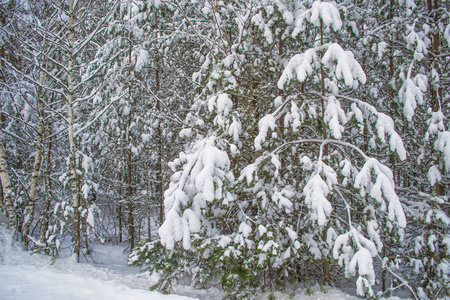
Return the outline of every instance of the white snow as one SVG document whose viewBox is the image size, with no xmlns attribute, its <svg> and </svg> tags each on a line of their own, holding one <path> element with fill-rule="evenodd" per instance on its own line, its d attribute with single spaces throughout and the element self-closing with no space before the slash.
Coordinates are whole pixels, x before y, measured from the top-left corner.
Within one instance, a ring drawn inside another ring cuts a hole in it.
<svg viewBox="0 0 450 300">
<path fill-rule="evenodd" d="M 342 132 L 344 131 L 344 127 L 340 124 L 347 124 L 347 118 L 343 109 L 341 108 L 340 103 L 334 96 L 329 96 L 327 106 L 325 110 L 325 122 L 327 122 L 331 133 L 334 138 L 339 139 L 342 137 Z"/>
<path fill-rule="evenodd" d="M 287 231 L 289 236 L 293 243 L 294 242 L 297 240 L 298 236 L 298 235 L 295 231 L 288 227 L 286 227 L 286 231 Z"/>
<path fill-rule="evenodd" d="M 257 26 L 263 33 L 266 40 L 269 44 L 272 44 L 273 42 L 273 35 L 268 24 L 265 23 L 263 18 L 261 14 L 256 14 L 252 19 L 251 21 L 253 25 Z"/>
<path fill-rule="evenodd" d="M 380 60 L 385 52 L 386 52 L 388 45 L 387 43 L 383 41 L 383 42 L 378 43 L 377 48 L 378 53 L 378 57 Z"/>
<path fill-rule="evenodd" d="M 318 67 L 318 59 L 317 54 L 315 49 L 309 49 L 301 54 L 297 54 L 293 57 L 291 59 L 286 67 L 283 72 L 278 82 L 278 88 L 283 89 L 285 84 L 296 76 L 299 82 L 303 82 L 307 77 L 313 73 L 314 68 Z"/>
<path fill-rule="evenodd" d="M 0 265 L 0 293 L 3 300 L 26 300 L 31 299 L 38 300 L 55 299 L 76 300 L 83 299 L 116 300 L 129 299 L 138 300 L 142 299 L 163 300 L 189 299 L 190 298 L 172 295 L 163 295 L 159 293 L 147 291 L 142 289 L 133 289 L 113 281 L 104 281 L 92 277 L 66 273 L 49 267 L 41 267 L 22 265 Z"/>
<path fill-rule="evenodd" d="M 266 226 L 265 228 L 263 225 L 259 225 L 258 227 L 259 235 L 262 236 L 267 232 Z"/>
<path fill-rule="evenodd" d="M 435 143 L 435 148 L 443 153 L 443 155 L 445 166 L 447 171 L 450 171 L 450 131 L 443 131 L 445 132 L 440 132 L 438 133 L 438 137 Z"/>
<path fill-rule="evenodd" d="M 366 248 L 362 248 L 357 252 L 356 252 L 352 259 L 350 263 L 350 267 L 353 271 L 356 267 L 357 264 L 358 266 L 358 273 L 361 275 L 366 275 L 368 278 L 371 285 L 375 284 L 375 276 L 372 261 L 371 253 Z"/>
<path fill-rule="evenodd" d="M 336 67 L 335 72 L 337 80 L 344 79 L 345 85 L 356 88 L 357 86 L 357 81 L 363 84 L 367 81 L 366 76 L 362 68 L 359 63 L 355 60 L 352 52 L 348 51 L 344 51 L 340 45 L 336 43 L 330 44 L 322 59 L 322 63 L 326 66 L 332 61 L 336 61 Z"/>
<path fill-rule="evenodd" d="M 86 222 L 92 227 L 90 228 L 94 228 L 95 219 L 94 214 L 95 216 L 95 206 L 90 206 L 92 207 L 89 207 L 88 211 L 88 215 L 86 219 Z"/>
<path fill-rule="evenodd" d="M 335 7 L 333 3 L 323 2 L 319 1 L 315 1 L 310 9 L 307 10 L 301 14 L 296 18 L 295 24 L 295 28 L 292 34 L 293 37 L 295 37 L 301 32 L 305 29 L 306 22 L 312 23 L 316 27 L 320 27 L 321 20 L 324 27 L 331 27 L 335 31 L 340 30 L 342 26 L 342 22 L 340 18 L 339 10 Z"/>
<path fill-rule="evenodd" d="M 231 164 L 227 153 L 217 148 L 215 142 L 217 138 L 213 136 L 200 141 L 193 146 L 189 153 L 181 153 L 177 165 L 182 162 L 185 163 L 182 172 L 176 172 L 172 178 L 173 182 L 169 186 L 164 195 L 165 198 L 164 203 L 166 216 L 164 223 L 160 227 L 158 231 L 162 244 L 169 249 L 173 249 L 176 242 L 182 241 L 184 249 L 188 250 L 191 246 L 190 241 L 190 234 L 199 230 L 202 217 L 201 209 L 205 207 L 207 203 L 216 199 L 226 199 L 226 201 L 232 201 L 233 196 L 223 195 L 223 184 L 224 180 L 234 181 L 233 174 L 227 170 Z M 227 102 L 228 97 L 224 96 L 221 101 Z M 189 210 L 186 214 L 182 213 L 185 208 Z M 171 166 L 174 167 L 176 160 Z"/>
<path fill-rule="evenodd" d="M 241 123 L 237 121 L 235 117 L 233 115 L 233 121 L 231 125 L 229 126 L 228 133 L 233 139 L 234 142 L 237 143 L 239 142 L 239 136 L 242 132 L 242 128 Z"/>
<path fill-rule="evenodd" d="M 64 258 L 59 258 L 53 261 L 50 257 L 38 254 L 33 255 L 20 249 L 19 245 L 11 246 L 12 242 L 11 237 L 4 229 L 0 229 L 0 300 L 51 300 L 55 299 L 74 300 L 96 299 L 101 300 L 122 300 L 126 299 L 141 300 L 171 300 L 194 299 L 175 295 L 163 295 L 159 293 L 149 291 L 148 287 L 154 283 L 150 279 L 139 273 L 137 269 L 127 267 L 126 262 L 127 255 L 124 251 L 123 246 L 103 245 L 96 245 L 92 256 L 82 256 L 82 263 L 76 263 L 72 257 Z"/>
<path fill-rule="evenodd" d="M 447 25 L 444 32 L 444 36 L 450 48 L 450 24 L 448 25 Z"/>
<path fill-rule="evenodd" d="M 320 68 L 320 61 L 328 69 L 332 70 L 337 80 L 343 80 L 346 85 L 353 88 L 357 88 L 359 83 L 364 84 L 367 79 L 365 74 L 361 66 L 356 60 L 352 52 L 350 51 L 346 51 L 337 43 L 323 45 L 322 47 L 308 49 L 303 53 L 294 55 L 285 68 L 278 82 L 278 88 L 283 89 L 286 83 L 296 77 L 299 82 L 305 81 L 308 76 L 312 75 L 314 70 Z M 327 83 L 329 89 L 336 91 L 335 85 L 332 81 L 328 80 Z M 318 55 L 318 51 L 321 51 L 327 49 L 321 61 Z"/>
<path fill-rule="evenodd" d="M 412 50 L 415 49 L 415 58 L 417 58 L 417 54 L 421 54 L 420 57 L 421 59 L 423 56 L 423 54 L 427 54 L 427 49 L 425 41 L 423 41 L 421 37 L 415 31 L 415 25 L 409 26 L 411 25 L 407 25 L 407 31 L 410 33 L 406 36 L 406 40 L 408 43 L 407 47 Z M 416 44 L 416 48 L 414 49 L 414 44 Z"/>
<path fill-rule="evenodd" d="M 403 142 L 401 138 L 395 130 L 393 121 L 390 117 L 383 113 L 378 113 L 377 115 L 378 119 L 376 124 L 377 132 L 379 138 L 384 144 L 385 140 L 385 133 L 389 134 L 390 136 L 389 142 L 391 151 L 396 152 L 401 160 L 406 160 L 406 151 L 404 147 Z"/>
<path fill-rule="evenodd" d="M 294 21 L 294 17 L 292 13 L 287 8 L 285 4 L 278 0 L 274 0 L 275 4 L 282 13 L 282 16 L 287 25 L 291 25 Z"/>
<path fill-rule="evenodd" d="M 148 63 L 149 57 L 149 53 L 144 49 L 139 49 L 138 53 L 136 53 L 136 59 L 135 70 L 138 72 L 142 70 L 144 66 Z"/>
<path fill-rule="evenodd" d="M 269 129 L 274 130 L 276 127 L 275 119 L 273 115 L 269 114 L 271 115 L 267 115 L 260 120 L 258 124 L 259 129 L 259 133 L 257 137 L 256 137 L 254 141 L 254 145 L 256 150 L 261 150 L 261 143 L 265 141 L 266 136 Z"/>
<path fill-rule="evenodd" d="M 417 86 L 415 84 L 413 80 L 408 78 L 405 81 L 402 87 L 399 92 L 399 97 L 400 101 L 404 104 L 403 112 L 408 121 L 411 121 L 418 103 L 419 104 L 423 104 L 423 94 L 426 90 L 422 90 Z"/>
<path fill-rule="evenodd" d="M 223 93 L 225 94 L 218 95 L 220 96 L 217 99 L 217 105 L 218 113 L 227 116 L 232 109 L 233 108 L 233 104 L 231 100 L 228 95 L 228 94 Z"/>
<path fill-rule="evenodd" d="M 435 182 L 440 182 L 442 179 L 441 173 L 437 165 L 432 165 L 434 166 L 431 166 L 428 172 L 428 179 L 430 183 L 431 186 L 433 186 L 437 183 Z"/>
<path fill-rule="evenodd" d="M 25 252 L 17 246 L 11 246 L 11 238 L 4 229 L 0 229 L 0 300 L 56 300 L 60 299 L 69 300 L 83 300 L 87 299 L 110 300 L 181 300 L 186 299 L 219 300 L 224 297 L 224 293 L 218 289 L 213 287 L 205 290 L 199 290 L 192 287 L 177 284 L 173 286 L 173 293 L 191 296 L 166 295 L 149 291 L 148 287 L 156 283 L 157 278 L 141 272 L 126 265 L 127 254 L 124 250 L 124 245 L 109 245 L 96 244 L 92 256 L 81 256 L 82 263 L 76 263 L 72 257 L 52 259 L 47 256 Z M 302 288 L 275 292 L 274 296 L 280 300 L 324 300 L 328 299 L 341 300 L 355 300 L 360 299 L 334 288 L 315 285 L 308 289 Z M 227 236 L 221 236 L 217 244 L 224 248 L 228 246 L 232 240 Z M 361 260 L 360 272 L 370 274 L 370 265 L 363 265 Z M 269 294 L 257 294 L 255 299 L 264 300 L 269 298 Z M 277 244 L 271 243 L 266 245 L 268 250 L 276 250 Z M 392 300 L 400 299 L 393 296 Z"/>
<path fill-rule="evenodd" d="M 439 131 L 443 131 L 445 130 L 444 121 L 445 118 L 443 113 L 440 110 L 436 112 L 432 112 L 431 115 L 430 119 L 428 120 L 429 126 L 427 132 L 425 136 L 425 140 L 428 141 L 431 134 L 432 135 L 438 133 Z"/>
<path fill-rule="evenodd" d="M 252 231 L 252 229 L 246 222 L 242 222 L 244 223 L 241 223 L 239 227 L 239 231 L 244 237 L 248 237 Z"/>
<path fill-rule="evenodd" d="M 388 202 L 389 219 L 392 221 L 397 218 L 398 225 L 403 228 L 406 227 L 406 218 L 398 196 L 395 191 L 395 183 L 394 183 L 392 171 L 387 167 L 374 158 L 367 159 L 367 161 L 357 176 L 356 175 L 354 186 L 359 189 L 362 196 L 364 196 L 367 192 L 375 199 L 381 203 L 383 209 L 385 206 L 385 198 Z M 372 182 L 372 171 L 377 176 L 374 184 Z"/>
<path fill-rule="evenodd" d="M 316 170 L 309 180 L 304 189 L 303 192 L 305 196 L 305 202 L 312 211 L 312 215 L 313 219 L 317 220 L 319 226 L 324 226 L 327 222 L 327 218 L 331 214 L 332 210 L 331 204 L 326 197 L 330 192 L 333 189 L 332 186 L 337 183 L 337 176 L 333 169 L 326 165 L 322 162 L 317 162 Z M 320 174 L 325 175 L 326 183 L 320 175 Z"/>
</svg>

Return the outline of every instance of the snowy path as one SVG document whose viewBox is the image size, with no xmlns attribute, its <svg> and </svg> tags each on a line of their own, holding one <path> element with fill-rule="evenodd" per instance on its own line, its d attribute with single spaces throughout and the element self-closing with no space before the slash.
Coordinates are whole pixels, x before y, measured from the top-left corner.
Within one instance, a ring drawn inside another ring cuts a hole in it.
<svg viewBox="0 0 450 300">
<path fill-rule="evenodd" d="M 140 289 L 133 289 L 115 282 L 101 280 L 90 277 L 82 277 L 78 275 L 65 273 L 46 267 L 40 267 L 21 265 L 0 265 L 0 300 L 53 300 L 57 299 L 72 300 L 88 299 L 109 300 L 121 300 L 125 299 L 140 300 L 174 300 L 191 299 L 185 297 L 169 295 L 165 295 Z"/>
</svg>

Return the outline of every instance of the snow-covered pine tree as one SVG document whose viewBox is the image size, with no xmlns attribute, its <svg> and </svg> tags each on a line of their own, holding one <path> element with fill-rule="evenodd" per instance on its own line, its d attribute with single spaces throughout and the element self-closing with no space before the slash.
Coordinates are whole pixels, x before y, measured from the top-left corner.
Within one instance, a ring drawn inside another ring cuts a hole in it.
<svg viewBox="0 0 450 300">
<path fill-rule="evenodd" d="M 445 117 L 449 115 L 448 97 L 449 91 L 445 84 L 445 76 L 448 72 L 448 57 L 440 55 L 449 51 L 448 35 L 449 21 L 448 14 L 443 11 L 443 4 L 438 1 L 417 1 L 415 2 L 401 2 L 391 6 L 391 12 L 399 20 L 392 35 L 393 39 L 389 44 L 393 59 L 391 90 L 395 92 L 393 111 L 405 137 L 404 141 L 409 152 L 408 163 L 396 163 L 397 175 L 397 183 L 400 187 L 399 191 L 406 205 L 405 209 L 409 222 L 405 237 L 405 247 L 400 249 L 403 263 L 400 267 L 404 274 L 413 282 L 419 297 L 425 299 L 434 299 L 448 294 L 449 286 L 449 231 L 448 226 L 450 222 L 448 195 L 449 170 L 448 165 L 448 121 Z"/>
<path fill-rule="evenodd" d="M 355 55 L 363 68 L 367 78 L 367 83 L 354 92 L 357 96 L 392 118 L 396 129 L 402 138 L 406 149 L 410 149 L 408 144 L 410 140 L 407 135 L 404 135 L 403 124 L 398 117 L 402 114 L 402 109 L 396 103 L 396 97 L 400 88 L 396 88 L 396 73 L 402 69 L 404 55 L 400 54 L 402 46 L 393 40 L 402 39 L 404 30 L 398 28 L 400 24 L 406 23 L 402 17 L 406 17 L 407 9 L 405 3 L 378 1 L 368 1 L 366 2 L 354 2 L 351 9 L 342 9 L 344 17 L 344 25 L 349 31 L 351 38 L 344 37 L 346 45 Z M 390 294 L 402 286 L 406 285 L 404 280 L 407 276 L 399 269 L 403 258 L 404 250 L 399 246 L 407 244 L 407 232 L 400 244 L 398 237 L 392 234 L 391 227 L 379 227 L 379 235 L 384 245 L 380 255 L 386 259 L 377 262 L 375 269 L 381 271 L 377 273 L 378 295 L 385 294 Z M 407 160 L 401 160 L 393 152 L 380 158 L 379 153 L 389 153 L 389 145 L 381 143 L 369 145 L 370 140 L 367 129 L 364 130 L 362 148 L 368 156 L 375 156 L 384 164 L 392 169 L 396 186 L 396 191 L 403 204 L 407 199 L 403 198 L 403 178 L 407 172 L 401 172 L 401 166 L 407 165 L 407 161 L 413 156 L 408 150 Z M 396 278 L 403 273 L 403 279 Z"/>
<path fill-rule="evenodd" d="M 408 151 L 407 161 L 400 161 L 391 155 L 385 162 L 393 169 L 398 193 L 404 206 L 408 222 L 402 247 L 385 246 L 383 251 L 385 255 L 398 259 L 390 267 L 396 267 L 411 283 L 420 298 L 437 297 L 444 294 L 448 280 L 448 248 L 447 244 L 449 215 L 448 192 L 445 188 L 448 177 L 448 172 L 445 167 L 445 142 L 439 143 L 439 137 L 444 137 L 448 131 L 444 115 L 448 115 L 448 106 L 445 99 L 448 92 L 445 85 L 446 58 L 436 53 L 446 52 L 448 48 L 445 31 L 448 26 L 448 16 L 442 13 L 442 3 L 430 1 L 414 1 L 384 2 L 371 1 L 357 4 L 361 12 L 360 19 L 365 29 L 363 41 L 366 49 L 375 59 L 368 59 L 365 70 L 372 89 L 371 93 L 379 99 L 371 104 L 385 111 L 392 117 Z M 382 290 L 389 295 L 405 283 L 381 272 Z"/>
<path fill-rule="evenodd" d="M 89 205 L 100 200 L 104 204 L 102 238 L 127 224 L 130 244 L 153 231 L 141 232 L 163 221 L 161 201 L 165 189 L 166 219 L 160 230 L 161 240 L 139 244 L 129 263 L 148 264 L 151 270 L 165 273 L 160 288 L 166 289 L 172 280 L 193 276 L 194 283 L 219 282 L 236 297 L 258 290 L 272 290 L 291 281 L 340 285 L 342 269 L 348 277 L 357 276 L 357 292 L 368 297 L 377 289 L 379 297 L 407 288 L 414 296 L 425 299 L 445 296 L 449 287 L 449 177 L 448 88 L 449 16 L 443 1 L 244 1 L 114 1 L 100 7 L 96 1 L 18 1 L 0 2 L 1 63 L 2 197 L 1 207 L 32 248 L 56 254 L 60 240 L 80 229 L 80 247 L 88 247 L 95 207 Z M 68 161 L 67 101 L 72 93 L 73 141 L 74 148 Z M 70 182 L 76 184 L 74 196 L 81 208 L 74 210 L 69 191 Z M 175 174 L 168 183 L 168 160 Z M 80 223 L 74 229 L 70 227 L 80 214 Z M 70 34 L 74 39 L 72 52 L 68 43 Z M 69 165 L 76 179 L 70 181 Z M 74 85 L 70 93 L 69 72 Z M 71 2 L 75 13 L 68 13 Z M 75 21 L 68 31 L 71 16 Z M 406 212 L 407 226 L 401 208 Z"/>
<path fill-rule="evenodd" d="M 172 281 L 190 274 L 196 283 L 203 284 L 226 273 L 226 265 L 218 261 L 217 242 L 222 239 L 224 244 L 229 240 L 238 226 L 236 218 L 230 211 L 238 209 L 234 202 L 235 196 L 230 187 L 235 179 L 231 168 L 233 158 L 239 151 L 241 126 L 236 107 L 239 102 L 235 99 L 237 87 L 235 73 L 239 68 L 240 59 L 233 46 L 242 40 L 242 31 L 237 30 L 238 26 L 244 26 L 246 17 L 242 12 L 241 7 L 220 3 L 212 4 L 205 1 L 193 4 L 186 2 L 174 4 L 174 15 L 182 16 L 177 25 L 184 32 L 178 38 L 185 43 L 191 43 L 195 54 L 201 65 L 200 70 L 193 75 L 193 79 L 199 87 L 196 96 L 189 100 L 192 104 L 184 121 L 185 125 L 179 135 L 187 141 L 183 150 L 175 160 L 169 165 L 174 172 L 168 188 L 164 193 L 165 219 L 159 230 L 160 240 L 142 245 L 132 254 L 130 260 L 130 264 L 145 264 L 144 260 L 150 257 L 157 263 L 148 267 L 152 270 L 161 271 L 165 273 L 159 286 L 160 289 L 167 289 Z"/>
<path fill-rule="evenodd" d="M 291 236 L 293 252 L 299 254 L 286 258 L 298 263 L 300 270 L 308 265 L 316 267 L 317 275 L 309 270 L 311 279 L 327 284 L 331 282 L 331 264 L 335 259 L 344 269 L 347 277 L 357 276 L 357 294 L 372 296 L 375 282 L 374 260 L 386 260 L 382 255 L 383 242 L 379 234 L 387 227 L 399 239 L 403 237 L 406 220 L 399 198 L 396 193 L 393 172 L 375 156 L 367 156 L 364 145 L 366 140 L 369 147 L 376 149 L 378 144 L 388 143 L 388 149 L 402 160 L 407 157 L 403 143 L 395 129 L 392 118 L 378 110 L 367 101 L 361 100 L 357 90 L 359 86 L 366 83 L 367 78 L 355 55 L 336 42 L 342 40 L 338 35 L 349 36 L 348 29 L 354 30 L 353 20 L 342 20 L 336 3 L 304 1 L 296 12 L 292 35 L 302 42 L 297 54 L 290 59 L 278 82 L 278 87 L 284 91 L 283 96 L 276 99 L 278 109 L 259 120 L 259 134 L 255 140 L 255 148 L 264 150 L 260 157 L 242 172 L 240 180 L 248 185 L 260 203 L 275 203 L 280 210 L 284 209 L 285 218 L 281 218 L 279 227 Z M 276 122 L 283 116 L 285 141 L 281 144 L 272 143 L 269 131 L 276 136 L 282 132 Z M 280 161 L 295 161 L 283 169 Z M 284 252 L 289 249 L 285 246 L 277 251 Z M 278 192 L 267 195 L 269 190 Z"/>
<path fill-rule="evenodd" d="M 99 159 L 104 167 L 104 178 L 114 177 L 121 183 L 103 182 L 112 190 L 117 190 L 114 198 L 119 200 L 115 205 L 118 211 L 120 238 L 122 224 L 128 223 L 128 238 L 130 242 L 140 239 L 139 229 L 144 222 L 149 238 L 152 234 L 152 226 L 162 222 L 162 192 L 166 185 L 168 169 L 167 162 L 172 159 L 179 150 L 174 132 L 178 132 L 186 109 L 191 105 L 185 100 L 194 89 L 191 82 L 186 77 L 187 71 L 194 66 L 185 67 L 184 62 L 192 56 L 189 46 L 190 38 L 177 31 L 173 24 L 179 24 L 174 13 L 174 5 L 168 2 L 150 1 L 124 1 L 114 15 L 114 19 L 109 23 L 107 35 L 108 42 L 98 50 L 92 70 L 104 65 L 102 76 L 106 76 L 108 80 L 103 90 L 98 92 L 101 99 L 123 93 L 124 97 L 115 105 L 115 109 L 110 111 L 101 118 L 101 127 L 105 133 L 101 139 L 101 144 L 107 147 Z M 111 162 L 118 167 L 110 170 Z"/>
</svg>

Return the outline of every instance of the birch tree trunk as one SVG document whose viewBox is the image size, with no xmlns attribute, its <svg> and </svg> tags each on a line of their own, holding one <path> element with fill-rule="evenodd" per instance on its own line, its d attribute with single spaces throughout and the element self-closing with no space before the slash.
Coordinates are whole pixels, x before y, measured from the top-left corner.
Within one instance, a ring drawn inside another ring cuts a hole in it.
<svg viewBox="0 0 450 300">
<path fill-rule="evenodd" d="M 73 123 L 74 122 L 73 107 L 73 78 L 72 80 L 73 72 L 73 36 L 74 30 L 73 23 L 74 11 L 73 0 L 70 0 L 69 5 L 69 50 L 68 54 L 69 58 L 68 63 L 68 91 L 67 98 L 68 114 L 67 119 L 70 150 L 70 165 L 71 183 L 72 205 L 74 213 L 73 220 L 73 236 L 74 252 L 77 262 L 79 262 L 80 250 L 81 246 L 80 239 L 80 217 L 79 206 L 80 206 L 78 194 L 78 184 L 76 168 L 76 154 Z"/>
<path fill-rule="evenodd" d="M 47 164 L 45 172 L 46 174 L 46 181 L 44 195 L 43 203 L 43 207 L 41 215 L 41 227 L 40 242 L 44 244 L 44 238 L 46 237 L 46 233 L 48 229 L 49 221 L 51 212 L 50 211 L 51 201 L 51 197 L 49 194 L 52 189 L 52 182 L 50 170 L 51 160 L 52 142 L 49 141 L 47 151 L 48 151 L 47 156 Z"/>
<path fill-rule="evenodd" d="M 11 186 L 7 169 L 6 159 L 4 151 L 4 147 L 3 134 L 0 127 L 0 180 L 2 195 L 2 199 L 0 199 L 0 208 L 2 209 L 6 206 L 6 212 L 8 219 L 9 223 L 9 227 L 12 231 L 16 231 L 16 226 L 14 209 L 11 196 Z M 0 50 L 1 66 L 3 70 L 5 67 L 5 49 L 3 44 Z M 5 15 L 1 14 L 1 24 L 4 25 L 6 24 L 6 20 Z M 4 116 L 2 112 L 0 118 L 1 116 L 0 124 L 4 122 Z M 7 82 L 3 76 L 3 72 L 0 73 L 1 80 Z"/>
<path fill-rule="evenodd" d="M 26 210 L 26 214 L 22 231 L 22 240 L 26 248 L 28 245 L 28 239 L 29 229 L 34 219 L 36 191 L 39 179 L 39 173 L 41 165 L 42 159 L 42 154 L 44 138 L 44 128 L 45 130 L 44 117 L 43 92 L 42 88 L 39 88 L 38 95 L 38 110 L 39 120 L 37 140 L 36 152 L 33 169 L 32 180 L 30 188 L 29 198 L 29 202 Z M 39 83 L 43 85 L 45 77 L 45 73 L 41 69 Z"/>
<path fill-rule="evenodd" d="M 9 229 L 14 232 L 15 232 L 17 228 L 16 224 L 14 207 L 12 202 L 11 191 L 11 186 L 7 169 L 7 165 L 6 160 L 4 149 L 4 143 L 2 133 L 0 130 L 0 176 L 2 188 L 3 198 L 4 196 L 4 206 L 5 204 L 9 223 Z"/>
</svg>

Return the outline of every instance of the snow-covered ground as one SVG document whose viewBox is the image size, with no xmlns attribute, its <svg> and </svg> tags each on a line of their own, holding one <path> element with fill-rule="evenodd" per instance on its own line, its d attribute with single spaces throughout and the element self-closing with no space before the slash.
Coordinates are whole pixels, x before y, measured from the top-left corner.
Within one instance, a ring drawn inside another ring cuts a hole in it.
<svg viewBox="0 0 450 300">
<path fill-rule="evenodd" d="M 0 228 L 0 300 L 48 300 L 52 299 L 77 300 L 91 299 L 106 300 L 124 300 L 128 299 L 137 300 L 185 300 L 193 298 L 174 295 L 163 295 L 159 293 L 149 291 L 148 287 L 151 283 L 151 278 L 146 278 L 137 269 L 128 267 L 126 263 L 126 256 L 122 246 L 104 245 L 97 245 L 92 256 L 84 258 L 84 263 L 77 264 L 72 257 L 53 260 L 49 257 L 43 255 L 31 254 L 22 250 L 19 245 L 12 246 L 11 237 Z"/>
<path fill-rule="evenodd" d="M 32 255 L 22 250 L 18 245 L 12 246 L 11 237 L 4 230 L 0 228 L 0 300 L 55 300 L 83 300 L 87 299 L 106 300 L 185 300 L 189 299 L 216 300 L 222 299 L 224 294 L 218 289 L 199 290 L 191 287 L 179 285 L 174 287 L 173 291 L 178 295 L 163 295 L 159 293 L 149 291 L 148 287 L 155 283 L 155 278 L 144 275 L 135 268 L 131 268 L 126 265 L 126 256 L 123 246 L 117 245 L 96 245 L 92 255 L 82 259 L 83 263 L 77 263 L 70 257 L 53 260 L 49 257 L 36 254 Z M 344 293 L 336 289 L 327 289 L 326 294 L 318 288 L 313 288 L 314 294 L 308 295 L 304 289 L 300 289 L 286 293 L 277 292 L 273 294 L 277 300 L 314 300 L 328 299 L 339 300 L 357 300 L 357 298 Z M 267 299 L 267 295 L 259 295 L 257 299 Z"/>
<path fill-rule="evenodd" d="M 189 299 L 185 297 L 170 295 L 165 295 L 140 289 L 134 289 L 113 280 L 106 280 L 94 278 L 93 276 L 82 276 L 61 271 L 48 267 L 40 267 L 24 265 L 7 265 L 0 265 L 0 299 L 9 300 L 7 299 L 16 300 L 21 299 L 25 300 L 32 299 L 42 300 L 61 299 L 71 300 L 88 299 L 103 299 L 118 300 L 127 299 L 140 300 L 149 299 L 174 300 Z"/>
</svg>

